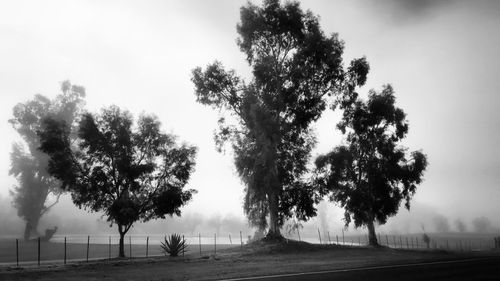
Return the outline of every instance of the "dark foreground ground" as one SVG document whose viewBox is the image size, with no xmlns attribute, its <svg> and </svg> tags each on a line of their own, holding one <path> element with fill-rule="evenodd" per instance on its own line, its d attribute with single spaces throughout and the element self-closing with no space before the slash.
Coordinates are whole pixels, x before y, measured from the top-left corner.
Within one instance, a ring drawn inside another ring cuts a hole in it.
<svg viewBox="0 0 500 281">
<path fill-rule="evenodd" d="M 19 269 L 12 267 L 0 267 L 0 280 L 170 280 L 214 280 L 279 275 L 262 279 L 251 278 L 245 280 L 500 280 L 500 253 L 491 251 L 487 252 L 462 254 L 439 251 L 417 251 L 380 248 L 356 248 L 320 245 L 293 242 L 276 244 L 258 243 L 238 248 L 222 250 L 215 256 L 189 256 L 177 258 L 162 257 L 127 260 L 95 261 L 88 263 L 77 263 L 66 266 L 57 265 Z M 311 275 L 303 273 L 317 272 Z M 289 274 L 302 273 L 298 275 Z"/>
<path fill-rule="evenodd" d="M 483 257 L 477 258 L 439 261 L 389 265 L 383 266 L 366 266 L 355 268 L 350 268 L 316 272 L 306 272 L 265 276 L 256 276 L 249 278 L 242 278 L 228 279 L 225 281 L 230 281 L 257 280 L 261 281 L 288 280 L 340 280 L 349 281 L 374 280 L 397 281 L 436 280 L 462 281 L 477 280 L 500 280 L 500 257 Z"/>
</svg>

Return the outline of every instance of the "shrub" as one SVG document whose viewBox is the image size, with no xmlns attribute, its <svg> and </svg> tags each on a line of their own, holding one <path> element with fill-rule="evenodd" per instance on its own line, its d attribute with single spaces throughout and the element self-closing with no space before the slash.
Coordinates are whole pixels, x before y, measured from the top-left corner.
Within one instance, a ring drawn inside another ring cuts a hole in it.
<svg viewBox="0 0 500 281">
<path fill-rule="evenodd" d="M 172 234 L 168 237 L 164 238 L 165 242 L 161 242 L 161 246 L 162 250 L 165 255 L 169 254 L 170 256 L 175 257 L 181 252 L 185 252 L 187 248 L 188 245 L 186 240 L 178 234 Z"/>
<path fill-rule="evenodd" d="M 428 248 L 430 248 L 430 244 L 431 240 L 429 236 L 425 233 L 423 233 L 423 240 L 427 247 Z"/>
</svg>

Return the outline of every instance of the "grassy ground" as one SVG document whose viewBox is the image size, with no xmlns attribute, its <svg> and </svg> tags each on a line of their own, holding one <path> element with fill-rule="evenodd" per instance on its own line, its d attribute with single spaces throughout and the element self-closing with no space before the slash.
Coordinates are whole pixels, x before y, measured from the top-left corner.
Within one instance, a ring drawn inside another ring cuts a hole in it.
<svg viewBox="0 0 500 281">
<path fill-rule="evenodd" d="M 367 266 L 449 259 L 457 259 L 472 255 L 475 253 L 460 254 L 441 251 L 418 251 L 377 248 L 316 245 L 292 241 L 288 243 L 267 243 L 259 242 L 239 247 L 218 251 L 218 255 L 202 256 L 193 254 L 176 258 L 165 257 L 147 258 L 140 258 L 129 260 L 93 261 L 89 263 L 77 263 L 66 266 L 58 265 L 35 268 L 18 269 L 11 267 L 4 267 L 0 269 L 0 280 L 130 280 L 209 280 L 260 275 L 326 270 Z"/>
<path fill-rule="evenodd" d="M 64 250 L 64 243 L 40 242 L 40 257 L 41 263 L 63 263 L 65 248 Z M 20 265 L 24 266 L 36 263 L 38 258 L 38 245 L 37 241 L 31 241 L 27 242 L 19 240 L 18 245 L 18 256 Z M 108 258 L 109 256 L 114 257 L 118 256 L 118 244 L 111 244 L 113 245 L 89 243 L 88 255 L 90 260 Z M 16 265 L 16 244 L 15 240 L 0 240 L 0 266 L 4 265 Z M 68 261 L 81 260 L 86 260 L 87 256 L 87 243 L 67 243 L 66 250 L 66 257 Z M 125 253 L 127 257 L 146 257 L 146 244 L 131 244 L 125 243 Z M 150 256 L 154 256 L 163 255 L 159 243 L 153 243 L 148 246 L 147 253 Z M 201 255 L 214 254 L 214 245 L 201 244 Z M 200 245 L 189 245 L 186 254 L 196 254 L 200 257 Z M 218 244 L 217 251 L 231 247 L 231 245 L 222 245 Z"/>
</svg>

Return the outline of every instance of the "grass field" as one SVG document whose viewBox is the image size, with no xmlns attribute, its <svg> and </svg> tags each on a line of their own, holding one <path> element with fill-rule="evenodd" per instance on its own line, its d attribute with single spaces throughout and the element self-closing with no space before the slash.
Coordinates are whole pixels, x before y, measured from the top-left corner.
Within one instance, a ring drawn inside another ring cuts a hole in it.
<svg viewBox="0 0 500 281">
<path fill-rule="evenodd" d="M 64 243 L 56 242 L 40 242 L 40 257 L 41 263 L 63 263 L 65 254 Z M 131 245 L 125 242 L 125 253 L 127 257 L 137 257 L 156 256 L 163 255 L 159 241 L 153 241 L 147 247 L 145 243 L 132 243 Z M 88 252 L 88 260 L 114 258 L 118 256 L 119 249 L 117 241 L 113 241 L 111 245 L 100 243 L 89 243 Z M 38 257 L 38 245 L 37 241 L 31 241 L 27 242 L 19 240 L 18 245 L 18 257 L 20 266 L 28 266 L 37 263 Z M 16 243 L 15 239 L 4 239 L 0 241 L 0 266 L 11 266 L 17 264 L 16 251 Z M 87 258 L 87 246 L 86 242 L 80 241 L 78 243 L 70 242 L 66 243 L 66 258 L 68 262 L 86 260 Z M 237 246 L 236 245 L 218 244 L 216 249 L 213 244 L 196 244 L 190 244 L 186 250 L 185 255 L 204 255 L 213 254 L 215 251 Z"/>
<path fill-rule="evenodd" d="M 361 267 L 366 266 L 399 264 L 429 261 L 461 259 L 481 255 L 498 255 L 498 252 L 478 252 L 466 253 L 448 252 L 440 250 L 409 250 L 384 248 L 356 247 L 310 244 L 302 242 L 289 241 L 291 243 L 254 243 L 241 247 L 234 247 L 218 251 L 217 255 L 200 256 L 193 254 L 176 258 L 164 257 L 104 260 L 74 263 L 67 266 L 60 265 L 36 267 L 17 269 L 13 267 L 0 267 L 0 280 L 79 280 L 211 280 L 259 275 L 314 271 Z"/>
<path fill-rule="evenodd" d="M 87 241 L 89 237 L 88 260 L 113 258 L 118 256 L 118 236 L 103 236 L 95 235 L 90 237 L 79 235 L 59 236 L 54 237 L 50 242 L 40 242 L 40 257 L 41 263 L 63 263 L 65 254 L 64 241 L 66 237 L 66 258 L 68 262 L 87 260 Z M 452 234 L 431 234 L 431 249 L 437 249 L 460 252 L 487 251 L 494 247 L 492 235 L 462 234 Z M 0 239 L 0 266 L 16 265 L 18 256 L 20 266 L 25 266 L 36 264 L 38 259 L 38 241 L 28 241 L 18 240 L 18 251 L 16 256 L 16 238 Z M 233 247 L 240 247 L 241 243 L 246 244 L 246 240 L 240 239 L 240 235 L 236 235 L 231 238 L 228 234 L 217 238 L 217 246 L 214 245 L 214 236 L 199 237 L 195 235 L 186 236 L 189 246 L 185 254 L 194 257 L 212 255 L 215 251 Z M 163 235 L 152 235 L 147 238 L 147 236 L 125 236 L 125 253 L 127 257 L 142 257 L 163 255 L 160 246 Z M 378 238 L 381 245 L 397 249 L 426 249 L 426 245 L 423 243 L 421 234 L 407 235 L 390 235 L 380 234 Z M 367 242 L 367 236 L 347 236 L 343 237 L 338 235 L 327 237 L 323 235 L 322 240 L 323 244 L 337 244 L 351 246 L 364 246 Z M 307 237 L 306 241 L 314 244 L 319 242 L 319 237 Z"/>
</svg>

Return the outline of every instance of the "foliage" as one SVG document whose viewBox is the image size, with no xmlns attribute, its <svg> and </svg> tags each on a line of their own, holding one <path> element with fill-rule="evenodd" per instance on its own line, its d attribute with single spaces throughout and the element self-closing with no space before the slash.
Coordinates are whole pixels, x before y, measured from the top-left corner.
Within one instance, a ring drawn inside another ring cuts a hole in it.
<svg viewBox="0 0 500 281">
<path fill-rule="evenodd" d="M 343 43 L 338 38 L 337 33 L 326 37 L 319 25 L 318 18 L 310 12 L 303 12 L 298 2 L 287 2 L 282 4 L 277 0 L 264 0 L 262 8 L 250 3 L 241 8 L 241 21 L 237 27 L 239 37 L 237 42 L 252 69 L 253 79 L 246 83 L 232 71 L 226 71 L 219 61 L 209 65 L 205 69 L 195 68 L 192 75 L 197 101 L 220 111 L 219 128 L 215 135 L 215 141 L 219 151 L 223 150 L 225 143 L 231 143 L 239 176 L 245 184 L 244 210 L 251 224 L 264 230 L 268 226 L 266 218 L 269 214 L 269 234 L 281 235 L 280 228 L 287 218 L 296 217 L 302 221 L 316 215 L 314 204 L 320 200 L 313 187 L 303 178 L 308 171 L 307 164 L 316 141 L 310 124 L 319 118 L 327 105 L 327 98 L 333 96 L 341 86 L 344 75 L 342 64 Z"/>
<path fill-rule="evenodd" d="M 298 235 L 300 241 L 300 229 L 304 228 L 303 227 L 303 225 L 298 221 L 294 219 L 291 219 L 285 226 L 286 234 L 289 236 L 293 235 L 296 232 Z"/>
<path fill-rule="evenodd" d="M 36 133 L 41 127 L 41 120 L 49 115 L 58 120 L 62 120 L 73 127 L 76 122 L 84 104 L 85 91 L 83 87 L 71 84 L 68 80 L 61 84 L 62 93 L 52 100 L 38 93 L 32 100 L 17 104 L 13 109 L 13 118 L 8 121 L 22 138 L 23 142 L 13 144 L 11 155 L 11 167 L 9 174 L 16 177 L 18 184 L 10 191 L 13 198 L 13 204 L 21 218 L 26 222 L 24 237 L 27 241 L 32 235 L 39 236 L 37 228 L 40 218 L 52 208 L 58 201 L 61 194 L 58 181 L 47 173 L 48 155 L 38 150 L 40 140 Z M 50 195 L 55 195 L 55 201 L 49 204 L 47 200 Z M 70 135 L 71 139 L 75 135 Z"/>
<path fill-rule="evenodd" d="M 464 222 L 460 219 L 456 219 L 455 221 L 455 225 L 457 230 L 462 233 L 466 231 L 467 229 L 467 227 Z"/>
<path fill-rule="evenodd" d="M 450 227 L 448 219 L 442 215 L 435 215 L 432 219 L 433 223 L 435 227 L 435 231 L 437 232 L 446 233 L 450 231 Z"/>
<path fill-rule="evenodd" d="M 415 194 L 417 185 L 421 183 L 423 174 L 427 165 L 427 158 L 421 151 L 415 151 L 407 155 L 407 149 L 398 145 L 408 132 L 408 125 L 405 114 L 402 109 L 395 107 L 395 96 L 391 86 L 385 86 L 381 93 L 371 90 L 366 102 L 351 94 L 351 100 L 342 104 L 344 111 L 342 120 L 337 126 L 346 136 L 346 144 L 337 147 L 327 154 L 319 156 L 316 160 L 316 177 L 315 182 L 322 187 L 323 194 L 328 194 L 331 201 L 337 202 L 344 208 L 346 227 L 353 219 L 355 227 L 367 226 L 369 231 L 370 245 L 377 245 L 373 222 L 384 224 L 388 217 L 395 215 L 399 208 L 401 201 L 405 200 L 405 205 L 409 210 L 411 197 Z"/>
<path fill-rule="evenodd" d="M 472 223 L 474 227 L 474 231 L 478 233 L 486 233 L 490 231 L 491 227 L 491 223 L 490 219 L 484 216 L 483 216 L 473 219 Z"/>
<path fill-rule="evenodd" d="M 84 114 L 79 124 L 78 137 L 78 149 L 74 150 L 70 145 L 69 131 L 65 123 L 52 118 L 44 118 L 44 126 L 39 133 L 42 141 L 40 149 L 50 155 L 49 172 L 61 181 L 63 188 L 71 192 L 73 201 L 78 207 L 93 211 L 104 211 L 110 224 L 117 223 L 120 236 L 120 256 L 124 256 L 123 245 L 123 237 L 136 220 L 144 222 L 152 219 L 163 218 L 167 215 L 181 215 L 180 208 L 191 199 L 194 189 L 183 190 L 194 168 L 196 148 L 185 144 L 177 145 L 175 136 L 160 132 L 160 121 L 154 115 L 141 115 L 133 128 L 133 119 L 130 113 L 113 106 L 102 110 L 99 115 Z"/>
<path fill-rule="evenodd" d="M 183 235 L 182 237 L 178 234 L 173 233 L 175 234 L 171 234 L 168 238 L 166 237 L 164 238 L 164 242 L 161 242 L 161 248 L 164 254 L 166 255 L 168 254 L 173 257 L 177 257 L 181 252 L 183 253 L 188 250 L 187 249 L 188 245 L 186 240 L 185 240 Z"/>
</svg>

